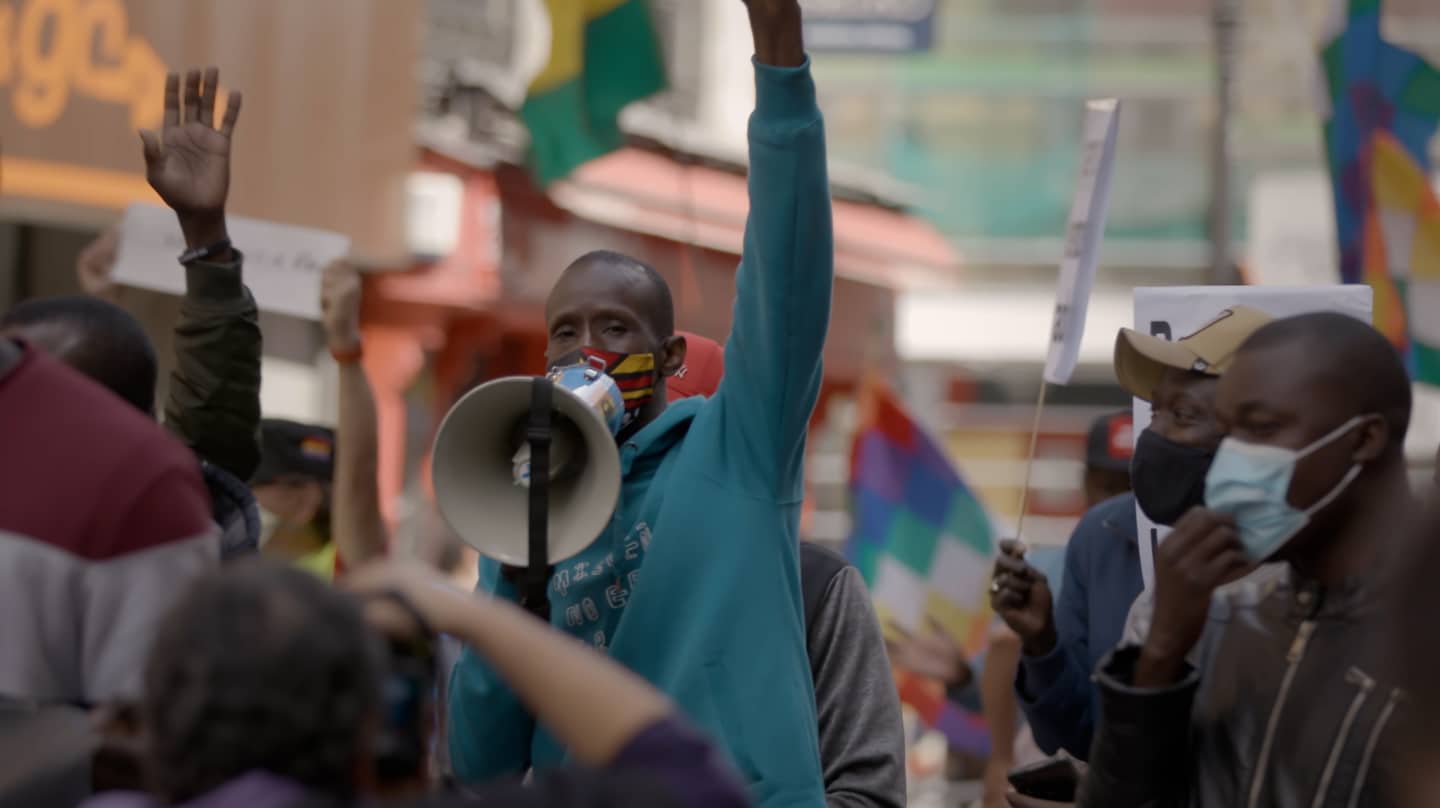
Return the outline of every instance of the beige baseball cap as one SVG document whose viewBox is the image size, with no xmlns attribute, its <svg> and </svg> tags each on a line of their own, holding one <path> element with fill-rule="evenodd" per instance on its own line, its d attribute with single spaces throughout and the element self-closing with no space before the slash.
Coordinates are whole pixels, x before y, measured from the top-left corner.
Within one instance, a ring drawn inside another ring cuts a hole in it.
<svg viewBox="0 0 1440 808">
<path fill-rule="evenodd" d="M 1219 316 L 1190 335 L 1174 341 L 1167 340 L 1130 329 L 1121 329 L 1117 337 L 1114 356 L 1115 371 L 1120 384 L 1135 397 L 1148 401 L 1167 368 L 1219 376 L 1229 367 L 1238 348 L 1257 330 L 1272 320 L 1271 316 L 1257 309 L 1237 305 L 1224 310 Z"/>
</svg>

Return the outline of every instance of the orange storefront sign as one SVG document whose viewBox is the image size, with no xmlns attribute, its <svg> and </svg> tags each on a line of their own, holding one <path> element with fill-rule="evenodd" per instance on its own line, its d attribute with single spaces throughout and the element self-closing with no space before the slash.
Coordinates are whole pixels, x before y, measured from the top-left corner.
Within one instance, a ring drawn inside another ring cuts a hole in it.
<svg viewBox="0 0 1440 808">
<path fill-rule="evenodd" d="M 161 92 L 167 71 L 218 64 L 225 86 L 245 92 L 245 106 L 237 134 L 232 206 L 235 213 L 338 230 L 352 236 L 361 251 L 379 256 L 399 255 L 403 246 L 403 180 L 414 158 L 411 134 L 417 87 L 414 77 L 422 3 L 413 0 L 0 0 L 0 170 L 0 195 L 6 212 L 25 216 L 95 218 L 100 211 L 117 211 L 134 200 L 154 200 L 144 180 L 136 129 L 157 127 L 162 113 Z"/>
</svg>

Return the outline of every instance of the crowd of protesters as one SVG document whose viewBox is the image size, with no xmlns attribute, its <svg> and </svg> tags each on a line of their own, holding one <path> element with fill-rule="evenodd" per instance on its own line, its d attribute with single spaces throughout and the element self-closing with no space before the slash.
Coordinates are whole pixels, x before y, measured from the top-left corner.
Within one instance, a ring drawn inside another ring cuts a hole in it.
<svg viewBox="0 0 1440 808">
<path fill-rule="evenodd" d="M 984 711 L 993 736 L 985 804 L 1124 806 L 1387 806 L 1440 804 L 1439 746 L 1423 728 L 1440 710 L 1440 658 L 1422 640 L 1437 602 L 1440 514 L 1406 479 L 1404 450 L 1412 387 L 1396 350 L 1367 323 L 1334 313 L 1276 319 L 1239 305 L 1174 343 L 1124 329 L 1116 338 L 1115 373 L 1122 388 L 1152 406 L 1151 422 L 1132 442 L 1129 415 L 1105 416 L 1090 433 L 1085 485 L 1089 509 L 1061 554 L 1004 541 L 987 592 L 997 620 L 983 666 L 941 630 L 882 631 L 859 573 L 837 554 L 798 539 L 805 437 L 819 388 L 834 268 L 825 141 L 795 0 L 749 0 L 757 104 L 750 120 L 750 209 L 727 345 L 678 331 L 667 283 L 644 262 L 606 250 L 583 255 L 562 272 L 546 303 L 547 364 L 628 362 L 621 495 L 609 528 L 577 558 L 604 575 L 551 570 L 549 627 L 519 607 L 513 570 L 483 559 L 477 593 L 460 591 L 429 566 L 390 559 L 378 493 L 375 406 L 361 362 L 360 273 L 342 262 L 326 269 L 321 291 L 324 332 L 340 372 L 336 428 L 260 418 L 261 329 L 225 213 L 241 97 L 232 93 L 217 124 L 217 70 L 168 78 L 163 129 L 141 134 L 148 181 L 180 221 L 185 285 L 166 400 L 157 408 L 157 353 L 138 321 L 95 294 L 21 302 L 0 320 L 0 806 L 57 806 L 630 805 L 891 808 L 906 804 L 905 734 L 891 664 L 940 680 L 954 698 Z M 1145 589 L 1135 509 L 1174 531 L 1155 549 L 1153 587 Z"/>
</svg>

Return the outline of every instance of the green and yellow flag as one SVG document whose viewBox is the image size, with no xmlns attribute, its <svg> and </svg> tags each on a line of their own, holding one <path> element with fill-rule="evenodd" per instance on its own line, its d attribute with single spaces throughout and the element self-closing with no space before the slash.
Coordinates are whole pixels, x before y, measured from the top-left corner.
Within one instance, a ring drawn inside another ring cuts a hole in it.
<svg viewBox="0 0 1440 808">
<path fill-rule="evenodd" d="M 624 141 L 617 122 L 621 111 L 627 105 L 662 90 L 666 84 L 663 60 L 646 0 L 545 0 L 552 27 L 550 60 L 530 86 L 520 114 L 531 133 L 530 167 L 541 186 L 563 178 L 583 163 L 619 148 Z"/>
</svg>

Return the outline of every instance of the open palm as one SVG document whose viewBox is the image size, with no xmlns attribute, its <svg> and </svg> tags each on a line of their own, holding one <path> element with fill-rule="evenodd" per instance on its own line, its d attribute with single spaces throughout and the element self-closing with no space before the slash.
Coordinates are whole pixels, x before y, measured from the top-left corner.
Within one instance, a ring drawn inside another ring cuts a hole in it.
<svg viewBox="0 0 1440 808">
<path fill-rule="evenodd" d="M 168 75 L 165 90 L 163 127 L 160 132 L 142 131 L 147 180 L 164 202 L 179 214 L 221 211 L 225 206 L 229 188 L 231 138 L 240 113 L 241 95 L 237 92 L 230 93 L 220 128 L 214 126 L 215 104 L 219 81 L 218 69 L 211 68 L 203 72 L 191 71 L 185 76 L 183 105 L 179 75 Z"/>
</svg>

